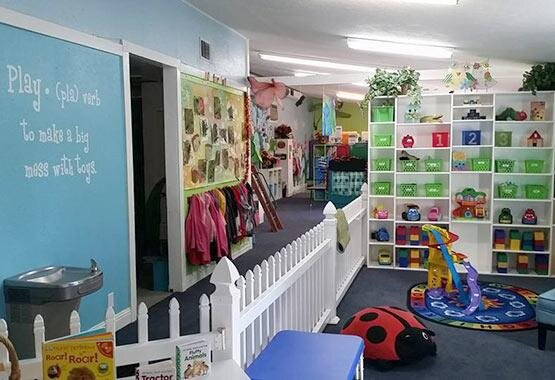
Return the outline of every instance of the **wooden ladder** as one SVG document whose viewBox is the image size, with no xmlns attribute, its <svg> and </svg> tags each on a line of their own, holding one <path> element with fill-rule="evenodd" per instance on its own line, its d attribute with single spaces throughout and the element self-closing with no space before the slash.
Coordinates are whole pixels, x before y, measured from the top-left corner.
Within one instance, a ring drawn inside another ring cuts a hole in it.
<svg viewBox="0 0 555 380">
<path fill-rule="evenodd" d="M 283 226 L 268 192 L 262 181 L 262 175 L 257 170 L 254 164 L 251 168 L 252 174 L 252 186 L 258 199 L 261 204 L 270 224 L 272 232 L 276 232 L 283 229 Z"/>
</svg>

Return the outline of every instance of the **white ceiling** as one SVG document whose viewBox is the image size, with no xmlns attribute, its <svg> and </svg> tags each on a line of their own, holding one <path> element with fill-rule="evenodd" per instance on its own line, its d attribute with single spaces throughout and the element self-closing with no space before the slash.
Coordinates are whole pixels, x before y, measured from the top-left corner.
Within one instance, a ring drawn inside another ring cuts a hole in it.
<svg viewBox="0 0 555 380">
<path fill-rule="evenodd" d="M 431 5 L 408 3 L 400 0 L 187 0 L 198 8 L 243 34 L 250 39 L 251 59 L 251 72 L 265 76 L 291 75 L 294 69 L 311 68 L 263 61 L 258 58 L 256 51 L 270 52 L 293 56 L 310 57 L 374 67 L 399 67 L 409 65 L 419 69 L 444 69 L 448 67 L 449 61 L 378 54 L 347 49 L 345 37 L 356 37 L 403 41 L 416 40 L 457 48 L 456 57 L 463 61 L 471 56 L 521 62 L 536 62 L 555 61 L 555 0 L 459 0 L 459 6 Z"/>
</svg>

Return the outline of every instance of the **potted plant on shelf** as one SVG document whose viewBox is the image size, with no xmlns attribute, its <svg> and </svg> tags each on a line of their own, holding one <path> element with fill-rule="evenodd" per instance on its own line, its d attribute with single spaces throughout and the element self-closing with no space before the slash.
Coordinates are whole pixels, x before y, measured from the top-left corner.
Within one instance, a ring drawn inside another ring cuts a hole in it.
<svg viewBox="0 0 555 380">
<path fill-rule="evenodd" d="M 361 108 L 366 109 L 371 101 L 377 97 L 389 97 L 389 99 L 385 99 L 381 105 L 373 106 L 371 118 L 375 122 L 384 122 L 393 121 L 394 111 L 393 102 L 393 98 L 402 95 L 410 95 L 410 104 L 418 108 L 419 111 L 421 100 L 421 94 L 422 88 L 418 85 L 419 73 L 408 67 L 395 71 L 388 71 L 381 69 L 377 69 L 374 75 L 366 80 L 369 87 L 364 99 L 361 103 Z"/>
<path fill-rule="evenodd" d="M 531 70 L 524 73 L 522 86 L 518 91 L 531 91 L 535 95 L 537 91 L 544 91 L 555 90 L 555 62 L 533 65 Z"/>
</svg>

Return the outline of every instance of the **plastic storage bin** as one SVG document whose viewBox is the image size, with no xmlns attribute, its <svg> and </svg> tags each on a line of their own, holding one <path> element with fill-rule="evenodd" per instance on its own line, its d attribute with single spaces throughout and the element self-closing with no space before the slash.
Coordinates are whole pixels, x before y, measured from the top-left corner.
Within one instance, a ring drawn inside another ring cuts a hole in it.
<svg viewBox="0 0 555 380">
<path fill-rule="evenodd" d="M 518 189 L 517 185 L 510 182 L 506 182 L 498 185 L 498 196 L 499 198 L 512 199 L 517 198 Z"/>
<path fill-rule="evenodd" d="M 377 135 L 373 135 L 373 140 L 372 138 L 373 146 L 378 147 L 388 147 L 392 146 L 392 135 L 382 134 L 375 134 Z"/>
<path fill-rule="evenodd" d="M 501 173 L 510 173 L 514 172 L 515 160 L 503 159 L 498 159 L 496 160 L 495 161 L 495 171 Z"/>
<path fill-rule="evenodd" d="M 374 182 L 373 185 L 374 191 L 374 195 L 390 195 L 391 186 L 391 182 Z"/>
<path fill-rule="evenodd" d="M 491 159 L 489 158 L 471 158 L 471 167 L 472 171 L 487 171 L 491 170 Z"/>
<path fill-rule="evenodd" d="M 528 173 L 542 173 L 544 169 L 544 160 L 525 160 L 525 172 Z"/>
<path fill-rule="evenodd" d="M 417 172 L 418 170 L 418 160 L 402 160 L 400 161 L 401 165 L 401 171 L 404 172 Z"/>
<path fill-rule="evenodd" d="M 416 196 L 417 192 L 417 184 L 415 183 L 408 183 L 406 184 L 400 184 L 400 195 L 403 197 L 412 197 Z"/>
<path fill-rule="evenodd" d="M 371 108 L 371 116 L 372 122 L 393 122 L 394 120 L 394 106 L 376 106 Z"/>
<path fill-rule="evenodd" d="M 425 159 L 424 162 L 425 171 L 428 172 L 438 172 L 442 171 L 443 167 L 443 160 L 441 159 Z"/>
<path fill-rule="evenodd" d="M 373 159 L 373 166 L 372 170 L 377 171 L 390 171 L 391 167 L 392 159 L 386 158 L 381 158 L 377 159 Z"/>
<path fill-rule="evenodd" d="M 425 191 L 426 197 L 441 197 L 443 193 L 443 184 L 441 183 L 429 183 L 425 184 Z"/>
<path fill-rule="evenodd" d="M 524 186 L 525 190 L 525 197 L 528 199 L 543 199 L 547 198 L 547 187 L 543 185 L 539 184 L 528 184 Z"/>
</svg>

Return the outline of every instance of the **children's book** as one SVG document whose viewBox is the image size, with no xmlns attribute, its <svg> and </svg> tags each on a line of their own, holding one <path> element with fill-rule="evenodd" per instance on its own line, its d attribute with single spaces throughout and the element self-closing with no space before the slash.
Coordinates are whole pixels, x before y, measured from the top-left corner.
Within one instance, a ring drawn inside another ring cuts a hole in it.
<svg viewBox="0 0 555 380">
<path fill-rule="evenodd" d="M 205 340 L 197 341 L 177 346 L 176 349 L 176 372 L 178 380 L 190 379 L 204 376 L 210 372 L 211 362 L 211 349 L 210 342 Z"/>
<path fill-rule="evenodd" d="M 43 343 L 43 380 L 111 380 L 116 378 L 116 374 L 114 358 L 114 343 L 113 334 L 99 331 L 93 333 L 89 332 L 78 335 L 57 339 Z"/>
<path fill-rule="evenodd" d="M 136 370 L 136 380 L 175 380 L 175 368 L 174 363 L 171 359 L 166 361 L 160 362 L 153 364 L 139 366 Z"/>
</svg>

